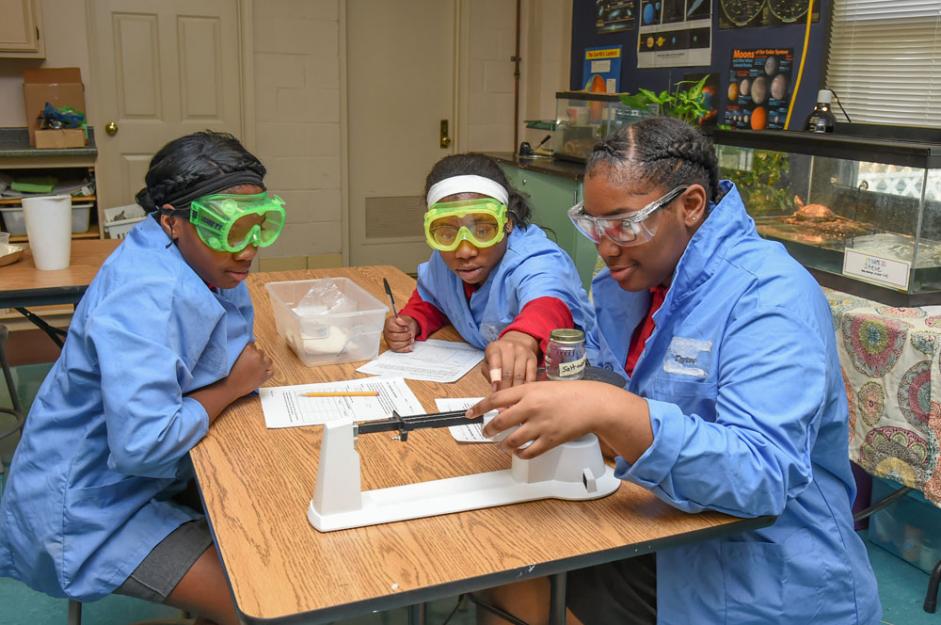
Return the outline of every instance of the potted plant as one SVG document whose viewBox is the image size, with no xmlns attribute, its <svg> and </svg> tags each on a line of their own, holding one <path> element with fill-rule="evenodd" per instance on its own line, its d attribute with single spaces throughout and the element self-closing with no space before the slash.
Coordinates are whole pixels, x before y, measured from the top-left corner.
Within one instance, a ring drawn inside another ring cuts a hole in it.
<svg viewBox="0 0 941 625">
<path fill-rule="evenodd" d="M 656 105 L 659 114 L 677 118 L 695 126 L 709 111 L 705 103 L 703 91 L 708 75 L 697 81 L 680 81 L 675 84 L 673 92 L 666 90 L 656 93 L 648 89 L 640 88 L 636 94 L 625 94 L 620 96 L 621 102 L 631 108 L 641 110 L 647 109 L 651 105 Z M 686 85 L 693 85 L 688 88 L 680 88 Z"/>
</svg>

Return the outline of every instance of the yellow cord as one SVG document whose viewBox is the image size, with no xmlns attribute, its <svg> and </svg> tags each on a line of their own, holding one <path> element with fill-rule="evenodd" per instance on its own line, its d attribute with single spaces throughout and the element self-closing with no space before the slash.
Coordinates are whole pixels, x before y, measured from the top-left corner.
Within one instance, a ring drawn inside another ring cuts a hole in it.
<svg viewBox="0 0 941 625">
<path fill-rule="evenodd" d="M 799 90 L 806 60 L 813 14 L 813 10 L 814 0 L 809 0 L 806 27 L 802 53 L 799 68 L 787 114 L 784 129 L 788 130 Z"/>
</svg>

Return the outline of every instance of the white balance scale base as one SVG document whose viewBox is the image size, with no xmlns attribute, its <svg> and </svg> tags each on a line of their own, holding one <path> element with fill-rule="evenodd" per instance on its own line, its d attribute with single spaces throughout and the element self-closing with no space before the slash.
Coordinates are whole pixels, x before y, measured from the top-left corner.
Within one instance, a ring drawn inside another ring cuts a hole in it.
<svg viewBox="0 0 941 625">
<path fill-rule="evenodd" d="M 620 484 L 612 468 L 605 464 L 595 435 L 590 434 L 559 446 L 531 460 L 524 460 L 513 455 L 510 469 L 365 491 L 361 487 L 360 457 L 355 448 L 355 429 L 352 421 L 325 424 L 314 494 L 308 509 L 308 520 L 318 531 L 325 532 L 543 499 L 587 500 L 604 497 L 616 491 Z"/>
</svg>

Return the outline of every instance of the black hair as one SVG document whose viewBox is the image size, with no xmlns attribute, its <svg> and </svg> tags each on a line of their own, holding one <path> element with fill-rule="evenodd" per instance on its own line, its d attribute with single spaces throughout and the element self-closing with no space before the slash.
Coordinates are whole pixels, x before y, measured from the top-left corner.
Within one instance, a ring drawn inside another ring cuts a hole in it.
<svg viewBox="0 0 941 625">
<path fill-rule="evenodd" d="M 678 186 L 694 183 L 701 184 L 706 191 L 710 202 L 717 202 L 720 198 L 718 164 L 712 142 L 697 129 L 675 118 L 655 116 L 621 128 L 601 142 L 595 145 L 586 165 L 586 176 L 593 176 L 599 168 L 606 167 L 608 176 L 619 180 L 638 179 L 663 187 L 668 191 Z"/>
<path fill-rule="evenodd" d="M 477 153 L 467 153 L 446 156 L 437 162 L 426 177 L 425 190 L 426 195 L 433 185 L 447 178 L 462 175 L 476 175 L 491 179 L 505 188 L 508 193 L 508 212 L 513 216 L 513 224 L 524 229 L 530 223 L 531 211 L 524 197 L 510 185 L 503 171 L 495 160 L 483 154 Z"/>
<path fill-rule="evenodd" d="M 164 145 L 151 159 L 145 178 L 146 187 L 138 192 L 135 199 L 140 206 L 152 214 L 155 219 L 159 219 L 159 209 L 169 202 L 178 209 L 189 203 L 183 200 L 194 188 L 206 187 L 206 193 L 221 191 L 237 184 L 249 182 L 261 185 L 261 181 L 266 173 L 266 169 L 259 159 L 252 154 L 231 134 L 206 130 L 194 133 L 178 138 Z M 209 190 L 215 180 L 222 181 L 222 187 Z"/>
</svg>

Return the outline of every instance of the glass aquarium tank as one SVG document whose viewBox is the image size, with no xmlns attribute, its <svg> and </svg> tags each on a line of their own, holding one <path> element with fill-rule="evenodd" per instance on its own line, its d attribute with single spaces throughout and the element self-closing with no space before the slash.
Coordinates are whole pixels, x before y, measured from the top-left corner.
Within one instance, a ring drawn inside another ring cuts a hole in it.
<svg viewBox="0 0 941 625">
<path fill-rule="evenodd" d="M 590 155 L 594 145 L 619 128 L 645 117 L 655 115 L 656 110 L 642 110 L 634 109 L 623 104 L 618 95 L 583 92 L 557 92 L 556 97 L 556 141 L 555 158 L 584 163 Z"/>
<path fill-rule="evenodd" d="M 778 241 L 825 286 L 896 306 L 941 305 L 941 131 L 853 124 L 841 126 L 839 134 L 819 134 L 803 132 L 714 130 L 713 135 L 722 176 L 736 183 L 761 236 Z"/>
</svg>

